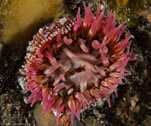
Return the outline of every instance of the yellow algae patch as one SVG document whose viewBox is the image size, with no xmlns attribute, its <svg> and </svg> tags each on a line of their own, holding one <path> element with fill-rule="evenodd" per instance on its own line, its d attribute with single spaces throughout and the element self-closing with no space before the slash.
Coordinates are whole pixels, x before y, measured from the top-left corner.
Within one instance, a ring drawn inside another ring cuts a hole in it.
<svg viewBox="0 0 151 126">
<path fill-rule="evenodd" d="M 119 7 L 120 6 L 124 7 L 127 6 L 129 0 L 113 0 L 108 2 L 110 3 L 108 4 L 115 4 Z"/>
<path fill-rule="evenodd" d="M 36 121 L 37 126 L 76 126 L 76 122 L 75 120 L 73 124 L 66 125 L 62 125 L 61 122 L 60 120 L 59 125 L 56 125 L 56 116 L 52 113 L 54 112 L 49 112 L 46 114 L 45 115 L 42 111 L 43 109 L 41 104 L 40 103 L 36 103 L 34 107 L 34 111 L 33 114 Z"/>
<path fill-rule="evenodd" d="M 2 41 L 3 41 L 6 43 L 12 42 L 13 43 L 20 43 L 25 42 L 31 39 L 34 34 L 36 33 L 39 28 L 40 27 L 41 27 L 46 23 L 50 21 L 50 19 L 55 19 L 63 13 L 62 6 L 62 1 L 64 0 L 0 0 L 0 21 L 2 25 L 3 28 L 2 29 L 0 32 L 2 37 Z"/>
<path fill-rule="evenodd" d="M 57 126 L 56 123 L 56 118 L 53 114 L 52 112 L 48 112 L 46 115 L 43 113 L 42 112 L 42 105 L 41 107 L 40 103 L 37 103 L 34 108 L 34 117 L 36 121 L 37 125 L 38 126 Z M 60 126 L 62 125 L 57 125 Z"/>
<path fill-rule="evenodd" d="M 148 13 L 149 10 L 148 3 L 146 0 L 111 0 L 113 1 L 109 1 L 109 4 L 111 8 L 115 11 L 117 19 L 123 21 L 127 20 L 127 22 L 128 20 L 127 25 L 133 27 L 137 25 L 137 21 L 136 20 L 138 19 L 135 19 L 139 16 L 142 16 Z"/>
</svg>

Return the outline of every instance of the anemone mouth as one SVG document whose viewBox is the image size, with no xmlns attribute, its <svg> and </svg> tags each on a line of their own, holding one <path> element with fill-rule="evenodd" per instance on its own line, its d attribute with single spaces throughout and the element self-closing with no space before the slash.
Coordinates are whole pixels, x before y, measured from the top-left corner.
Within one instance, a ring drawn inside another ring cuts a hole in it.
<svg viewBox="0 0 151 126">
<path fill-rule="evenodd" d="M 27 50 L 28 52 L 26 56 L 26 63 L 21 73 L 26 76 L 27 82 L 25 86 L 28 93 L 31 89 L 32 93 L 27 100 L 28 103 L 33 98 L 31 106 L 39 99 L 41 98 L 44 112 L 47 112 L 52 109 L 57 111 L 57 123 L 61 112 L 67 113 L 71 113 L 71 118 L 73 122 L 74 114 L 79 120 L 80 112 L 87 107 L 95 103 L 105 97 L 107 100 L 110 107 L 110 94 L 113 90 L 117 97 L 117 91 L 116 89 L 117 85 L 123 84 L 122 79 L 126 76 L 132 74 L 124 68 L 130 60 L 135 60 L 136 55 L 132 56 L 129 56 L 129 48 L 130 44 L 129 40 L 131 36 L 126 35 L 125 39 L 120 41 L 120 37 L 126 27 L 123 23 L 116 27 L 116 21 L 114 12 L 111 11 L 104 21 L 104 8 L 101 14 L 99 8 L 98 9 L 95 18 L 91 11 L 91 4 L 87 8 L 84 3 L 85 15 L 83 19 L 81 19 L 80 14 L 80 8 L 78 11 L 77 20 L 70 18 L 63 18 L 55 22 L 40 29 L 38 33 L 33 37 L 33 41 L 29 43 Z"/>
<path fill-rule="evenodd" d="M 51 74 L 52 78 L 59 78 L 55 80 L 53 80 L 52 86 L 56 86 L 57 82 L 60 81 L 59 83 L 65 83 L 65 92 L 67 92 L 67 90 L 70 90 L 70 94 L 73 92 L 79 91 L 82 92 L 87 88 L 91 88 L 95 85 L 98 85 L 99 81 L 102 77 L 100 76 L 96 70 L 96 67 L 102 64 L 99 55 L 99 51 L 92 48 L 90 41 L 89 43 L 81 39 L 80 39 L 85 49 L 83 52 L 82 47 L 80 47 L 79 42 L 78 40 L 75 40 L 71 43 L 67 45 L 62 45 L 59 50 L 55 55 L 55 59 L 60 66 L 60 67 L 56 69 L 54 73 Z M 49 68 L 46 68 L 46 69 L 44 72 L 46 76 L 49 76 L 49 71 L 48 73 Z M 49 64 L 49 66 L 56 67 L 50 64 Z M 70 87 L 71 88 L 73 89 L 71 93 Z M 87 44 L 88 46 L 85 45 Z M 98 75 L 93 75 L 96 74 Z"/>
</svg>

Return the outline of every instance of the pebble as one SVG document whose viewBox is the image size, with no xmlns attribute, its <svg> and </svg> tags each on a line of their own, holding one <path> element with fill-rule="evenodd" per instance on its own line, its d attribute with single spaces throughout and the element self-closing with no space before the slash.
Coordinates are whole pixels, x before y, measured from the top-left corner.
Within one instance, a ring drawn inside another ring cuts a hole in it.
<svg viewBox="0 0 151 126">
<path fill-rule="evenodd" d="M 99 111 L 95 108 L 93 108 L 93 113 L 95 116 L 99 114 Z"/>
</svg>

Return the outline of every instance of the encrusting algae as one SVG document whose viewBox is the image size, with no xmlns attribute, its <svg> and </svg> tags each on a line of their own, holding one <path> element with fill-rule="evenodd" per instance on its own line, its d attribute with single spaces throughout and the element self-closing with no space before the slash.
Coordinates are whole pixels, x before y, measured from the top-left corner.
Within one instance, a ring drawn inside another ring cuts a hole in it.
<svg viewBox="0 0 151 126">
<path fill-rule="evenodd" d="M 3 28 L 0 31 L 2 37 L 2 41 L 5 43 L 24 43 L 28 41 L 36 32 L 38 29 L 36 28 L 40 27 L 50 20 L 51 18 L 53 19 L 57 19 L 63 12 L 62 5 L 62 1 L 64 0 L 0 0 L 0 22 Z"/>
<path fill-rule="evenodd" d="M 130 0 L 110 0 L 109 3 L 110 7 L 115 10 L 117 19 L 123 21 L 127 20 L 128 21 L 127 23 L 128 27 L 133 27 L 137 25 L 138 24 L 138 20 L 137 22 L 139 16 L 141 16 L 146 15 L 149 11 L 150 10 L 148 6 L 146 5 L 149 5 L 149 1 L 145 0 L 134 0 L 136 1 Z"/>
</svg>

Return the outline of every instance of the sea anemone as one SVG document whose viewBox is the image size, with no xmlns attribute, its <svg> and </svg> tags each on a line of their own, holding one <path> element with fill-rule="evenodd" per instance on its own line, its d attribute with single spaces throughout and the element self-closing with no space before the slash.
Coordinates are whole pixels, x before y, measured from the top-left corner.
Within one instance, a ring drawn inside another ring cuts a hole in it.
<svg viewBox="0 0 151 126">
<path fill-rule="evenodd" d="M 65 116 L 65 114 L 69 114 L 71 118 L 72 123 L 75 115 L 80 120 L 80 114 L 83 110 L 96 103 L 101 101 L 106 98 L 110 108 L 110 94 L 114 91 L 117 98 L 117 89 L 116 89 L 118 85 L 123 85 L 122 79 L 126 76 L 132 74 L 124 68 L 128 62 L 136 59 L 136 55 L 129 56 L 129 49 L 131 42 L 131 35 L 125 35 L 125 39 L 121 40 L 120 37 L 124 31 L 126 27 L 125 22 L 116 27 L 116 20 L 115 13 L 111 11 L 104 20 L 104 8 L 100 14 L 100 7 L 97 8 L 96 16 L 94 16 L 91 10 L 91 4 L 89 4 L 87 8 L 84 2 L 84 7 L 85 13 L 84 18 L 81 18 L 80 13 L 80 9 L 79 7 L 76 19 L 74 18 L 63 18 L 53 23 L 40 28 L 38 33 L 34 36 L 27 49 L 27 53 L 25 57 L 26 61 L 21 72 L 26 78 L 26 82 L 25 86 L 26 92 L 31 91 L 31 94 L 26 101 L 27 103 L 32 100 L 31 107 L 39 98 L 43 107 L 43 112 L 47 113 L 50 109 L 56 113 L 56 122 L 58 123 L 59 118 L 62 112 Z"/>
</svg>

